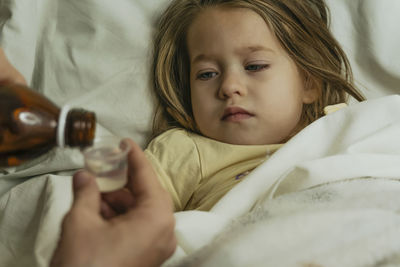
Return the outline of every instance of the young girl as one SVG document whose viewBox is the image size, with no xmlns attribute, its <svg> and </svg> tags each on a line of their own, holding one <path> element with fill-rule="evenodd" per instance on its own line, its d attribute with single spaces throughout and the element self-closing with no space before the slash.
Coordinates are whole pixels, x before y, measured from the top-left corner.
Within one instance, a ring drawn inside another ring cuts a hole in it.
<svg viewBox="0 0 400 267">
<path fill-rule="evenodd" d="M 328 10 L 323 0 L 174 0 L 160 18 L 154 44 L 153 78 L 155 91 L 159 104 L 154 123 L 154 138 L 145 152 L 163 185 L 172 195 L 176 211 L 191 209 L 209 210 L 225 194 L 251 171 L 264 161 L 284 143 L 309 124 L 322 116 L 324 107 L 346 101 L 348 94 L 360 101 L 364 98 L 353 85 L 351 69 L 343 51 L 328 29 Z"/>
</svg>

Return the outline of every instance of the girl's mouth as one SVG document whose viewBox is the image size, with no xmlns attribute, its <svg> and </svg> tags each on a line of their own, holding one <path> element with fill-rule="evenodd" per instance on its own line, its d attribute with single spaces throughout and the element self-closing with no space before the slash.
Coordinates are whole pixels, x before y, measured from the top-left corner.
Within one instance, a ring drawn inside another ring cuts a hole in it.
<svg viewBox="0 0 400 267">
<path fill-rule="evenodd" d="M 221 119 L 222 121 L 233 122 L 238 122 L 252 117 L 255 116 L 246 110 L 240 107 L 229 107 L 227 108 L 226 108 Z"/>
</svg>

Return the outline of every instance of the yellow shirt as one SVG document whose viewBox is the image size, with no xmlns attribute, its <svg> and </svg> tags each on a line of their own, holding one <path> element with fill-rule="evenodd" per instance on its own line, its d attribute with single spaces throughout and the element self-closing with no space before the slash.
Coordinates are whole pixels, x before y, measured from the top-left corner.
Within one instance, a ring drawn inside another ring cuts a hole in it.
<svg viewBox="0 0 400 267">
<path fill-rule="evenodd" d="M 187 131 L 182 129 L 172 129 L 155 138 L 149 145 L 145 151 L 145 154 L 152 164 L 162 184 L 172 197 L 176 211 L 197 209 L 200 210 L 210 210 L 216 202 L 238 183 L 251 171 L 266 160 L 275 151 L 282 146 L 281 144 L 267 145 L 234 145 L 220 142 Z"/>
</svg>

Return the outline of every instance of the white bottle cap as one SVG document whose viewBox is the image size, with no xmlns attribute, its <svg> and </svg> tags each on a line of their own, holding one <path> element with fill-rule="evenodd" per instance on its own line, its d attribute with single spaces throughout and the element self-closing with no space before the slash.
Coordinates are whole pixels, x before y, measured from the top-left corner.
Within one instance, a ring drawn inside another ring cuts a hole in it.
<svg viewBox="0 0 400 267">
<path fill-rule="evenodd" d="M 64 105 L 61 109 L 58 121 L 57 130 L 57 144 L 60 148 L 64 148 L 65 146 L 65 131 L 66 121 L 68 113 L 72 108 L 72 107 L 68 105 Z"/>
</svg>

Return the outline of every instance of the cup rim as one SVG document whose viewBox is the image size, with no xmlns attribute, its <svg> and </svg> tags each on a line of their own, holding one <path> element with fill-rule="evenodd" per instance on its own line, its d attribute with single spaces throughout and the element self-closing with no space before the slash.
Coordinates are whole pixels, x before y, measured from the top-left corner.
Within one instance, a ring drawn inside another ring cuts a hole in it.
<svg viewBox="0 0 400 267">
<path fill-rule="evenodd" d="M 113 137 L 103 137 L 95 139 L 92 146 L 85 148 L 82 152 L 83 155 L 85 160 L 86 161 L 89 155 L 94 151 L 100 148 L 118 148 L 119 150 L 117 154 L 111 155 L 107 157 L 107 160 L 112 160 L 124 157 L 126 156 L 130 149 L 126 145 L 125 147 L 121 147 L 121 143 L 122 139 L 115 137 L 111 136 Z M 92 155 L 89 160 L 92 159 L 98 159 L 103 160 L 106 158 L 102 157 L 97 157 Z"/>
</svg>

